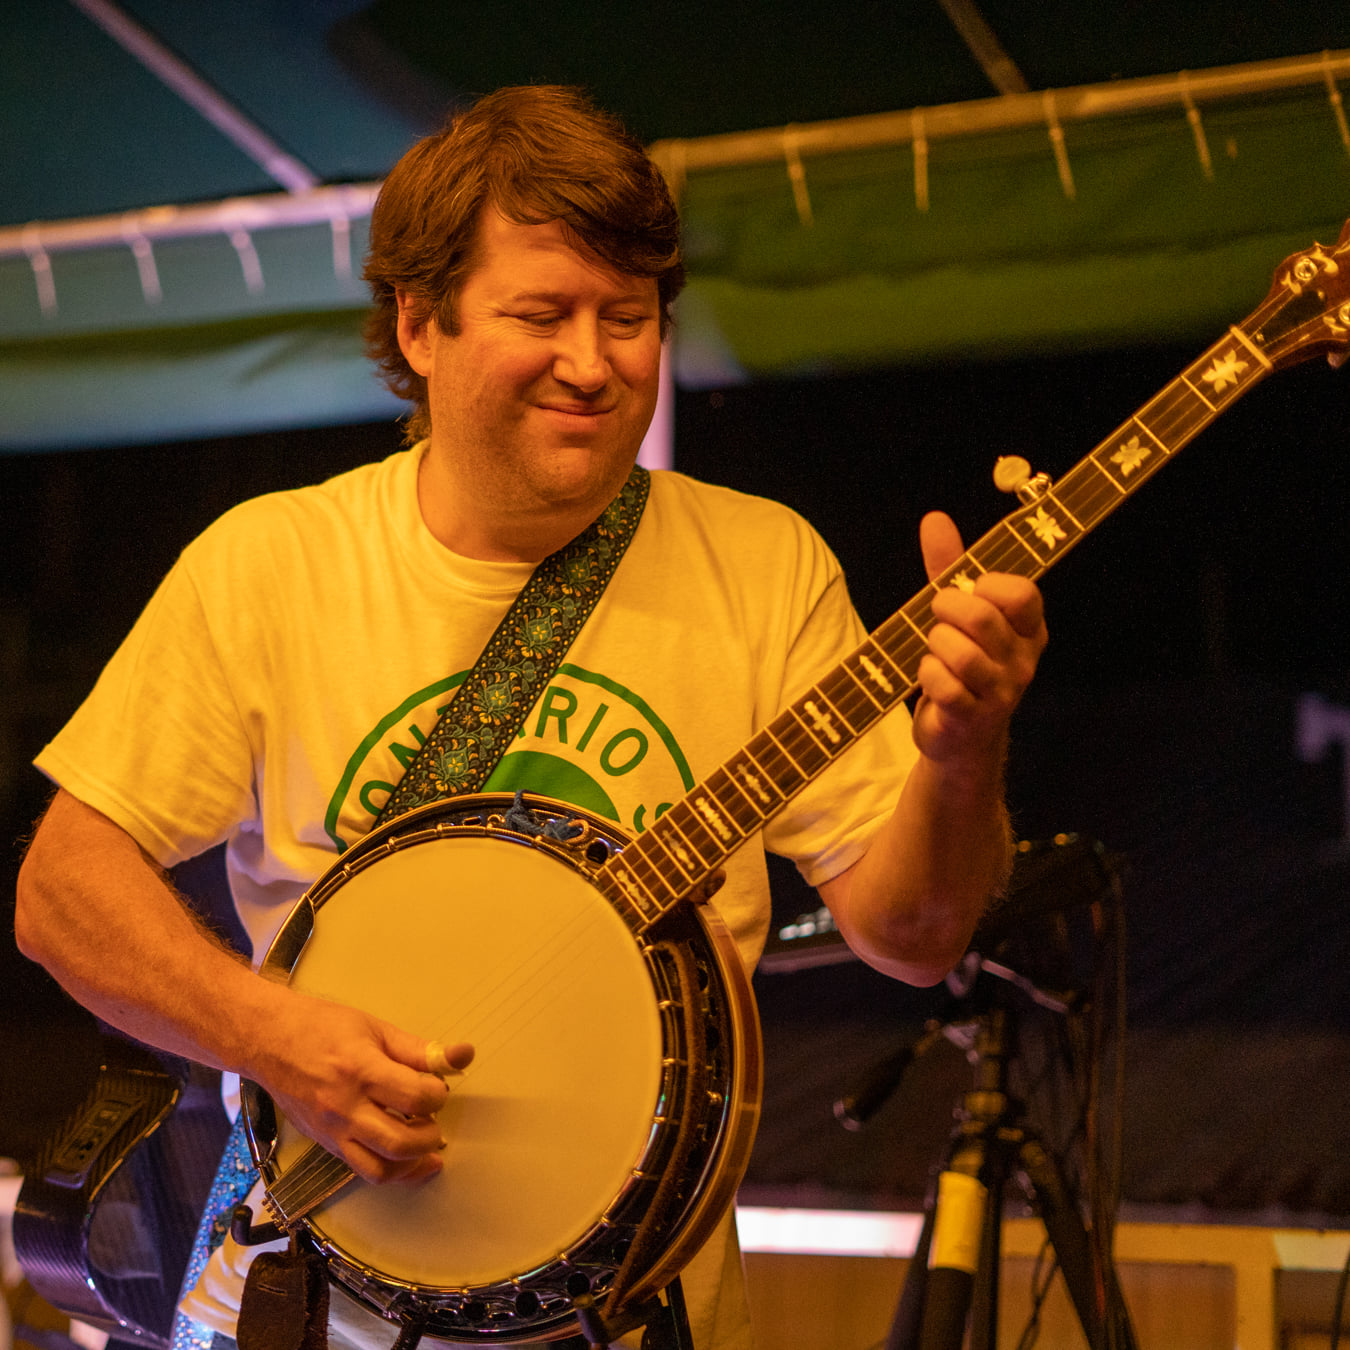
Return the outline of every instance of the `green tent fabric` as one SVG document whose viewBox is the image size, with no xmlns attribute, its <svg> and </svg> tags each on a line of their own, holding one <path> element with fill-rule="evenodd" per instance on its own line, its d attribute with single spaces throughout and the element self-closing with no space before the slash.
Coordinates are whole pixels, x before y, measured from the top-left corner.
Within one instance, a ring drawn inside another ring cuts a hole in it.
<svg viewBox="0 0 1350 1350">
<path fill-rule="evenodd" d="M 1045 128 L 931 145 L 928 166 L 929 210 L 916 209 L 914 157 L 909 147 L 804 161 L 810 224 L 798 214 L 785 164 L 703 173 L 689 180 L 682 209 L 698 320 L 681 328 L 682 382 L 711 384 L 738 371 L 755 376 L 1198 338 L 1245 316 L 1264 295 L 1277 262 L 1315 241 L 1333 244 L 1350 210 L 1350 156 L 1324 92 L 1211 110 L 1202 119 L 1214 176 L 1206 177 L 1184 112 L 1071 125 L 1065 132 L 1074 197 L 1065 194 Z"/>
<path fill-rule="evenodd" d="M 339 310 L 249 320 L 0 344 L 0 387 L 4 387 L 3 448 L 15 450 L 117 446 L 287 428 L 350 424 L 399 416 L 406 408 L 379 384 L 360 342 L 361 311 Z"/>
</svg>

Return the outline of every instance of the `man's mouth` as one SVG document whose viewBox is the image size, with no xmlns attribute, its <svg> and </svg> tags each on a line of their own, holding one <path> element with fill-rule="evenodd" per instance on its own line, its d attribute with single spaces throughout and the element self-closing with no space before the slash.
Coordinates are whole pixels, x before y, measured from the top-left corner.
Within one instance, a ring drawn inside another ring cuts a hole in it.
<svg viewBox="0 0 1350 1350">
<path fill-rule="evenodd" d="M 536 405 L 546 411 L 576 417 L 588 417 L 602 415 L 614 410 L 614 404 L 588 404 L 574 403 L 549 402 Z"/>
</svg>

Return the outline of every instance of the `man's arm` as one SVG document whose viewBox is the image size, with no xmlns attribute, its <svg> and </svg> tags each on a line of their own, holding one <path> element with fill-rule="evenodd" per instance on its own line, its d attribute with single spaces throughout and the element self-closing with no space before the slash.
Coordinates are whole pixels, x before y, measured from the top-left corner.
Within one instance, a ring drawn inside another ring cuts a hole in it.
<svg viewBox="0 0 1350 1350">
<path fill-rule="evenodd" d="M 918 674 L 922 692 L 912 729 L 920 758 L 904 784 L 896 809 L 856 864 L 818 888 L 846 939 L 859 955 L 882 971 L 917 985 L 936 984 L 962 956 L 988 901 L 1006 882 L 1012 859 L 1012 838 L 1002 794 L 1009 720 L 1033 674 L 1047 638 L 1039 590 L 1024 578 L 992 573 L 979 577 L 972 592 L 944 587 L 933 599 L 935 622 Z M 947 516 L 931 512 L 921 523 L 921 545 L 928 574 L 933 579 L 962 554 L 957 528 Z"/>
<path fill-rule="evenodd" d="M 447 1088 L 427 1070 L 427 1041 L 353 1009 L 314 999 L 261 976 L 199 926 L 154 863 L 122 828 L 62 789 L 43 818 L 20 871 L 15 932 L 21 952 L 46 967 L 67 992 L 103 1019 L 142 1041 L 221 1069 L 231 1069 L 263 1085 L 296 1127 L 342 1157 L 368 1181 L 418 1180 L 438 1170 L 444 1141 L 432 1116 L 444 1104 Z M 472 1056 L 466 1046 L 446 1052 L 459 1068 Z"/>
</svg>

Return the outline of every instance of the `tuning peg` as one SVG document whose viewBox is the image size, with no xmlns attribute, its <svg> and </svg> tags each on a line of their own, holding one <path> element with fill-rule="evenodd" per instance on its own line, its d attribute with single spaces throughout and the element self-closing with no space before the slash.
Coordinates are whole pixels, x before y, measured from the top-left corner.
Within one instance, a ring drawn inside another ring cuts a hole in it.
<svg viewBox="0 0 1350 1350">
<path fill-rule="evenodd" d="M 1040 499 L 1049 490 L 1051 483 L 1049 476 L 1043 473 L 1032 476 L 1030 463 L 1022 456 L 1004 456 L 997 459 L 993 472 L 993 480 L 998 490 L 1005 493 L 1014 494 L 1025 504 L 1030 504 Z"/>
<path fill-rule="evenodd" d="M 1031 478 L 1031 467 L 1028 461 L 1020 456 L 1004 456 L 997 459 L 993 472 L 993 477 L 996 488 L 1003 493 L 1013 494 Z"/>
</svg>

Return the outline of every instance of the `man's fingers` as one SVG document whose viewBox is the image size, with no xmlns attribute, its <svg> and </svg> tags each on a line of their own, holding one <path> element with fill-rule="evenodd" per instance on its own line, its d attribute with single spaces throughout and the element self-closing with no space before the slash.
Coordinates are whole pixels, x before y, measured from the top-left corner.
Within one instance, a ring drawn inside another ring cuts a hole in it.
<svg viewBox="0 0 1350 1350">
<path fill-rule="evenodd" d="M 414 1184 L 424 1181 L 440 1172 L 443 1166 L 439 1152 L 423 1153 L 412 1159 L 391 1159 L 369 1148 L 357 1141 L 351 1139 L 341 1150 L 346 1162 L 362 1180 L 375 1185 L 402 1183 Z"/>
<path fill-rule="evenodd" d="M 996 606 L 1021 638 L 1036 638 L 1042 633 L 1044 620 L 1043 601 L 1039 588 L 1025 578 L 1009 574 L 993 572 L 980 575 L 975 579 L 974 594 Z M 925 515 L 920 522 L 920 543 L 926 571 L 930 581 L 934 581 L 963 555 L 964 547 L 959 530 L 948 515 L 935 511 Z"/>
<path fill-rule="evenodd" d="M 1028 579 L 1005 573 L 989 573 L 977 579 L 974 594 L 994 605 L 1021 638 L 1039 638 L 1044 630 L 1044 601 L 1040 589 Z"/>
<path fill-rule="evenodd" d="M 439 1041 L 431 1041 L 426 1045 L 425 1058 L 427 1071 L 443 1078 L 463 1072 L 473 1060 L 475 1052 L 474 1047 L 466 1043 L 458 1043 L 448 1046 Z"/>
<path fill-rule="evenodd" d="M 960 534 L 953 520 L 943 512 L 928 512 L 922 519 L 920 525 L 920 544 L 926 572 L 931 582 L 961 557 L 964 550 Z"/>
<path fill-rule="evenodd" d="M 960 707 L 970 708 L 978 697 L 966 681 L 953 671 L 952 667 L 937 654 L 930 650 L 921 660 L 918 672 L 920 684 L 925 696 L 935 708 L 950 711 Z"/>
<path fill-rule="evenodd" d="M 441 1151 L 448 1144 L 435 1117 L 408 1117 L 385 1110 L 372 1104 L 363 1109 L 352 1121 L 352 1139 L 378 1156 L 392 1161 L 412 1161 L 427 1154 Z"/>
<path fill-rule="evenodd" d="M 997 661 L 980 644 L 950 625 L 937 625 L 930 634 L 928 656 L 937 662 L 958 686 L 977 698 L 982 698 L 997 691 L 1000 685 L 1002 670 Z M 929 666 L 924 689 L 942 702 L 950 702 L 956 691 L 944 694 L 944 685 L 936 680 L 936 672 Z"/>
<path fill-rule="evenodd" d="M 390 1091 L 400 1094 L 396 1099 L 383 1100 L 381 1104 L 410 1115 L 432 1115 L 444 1105 L 446 1093 L 445 1078 L 452 1077 L 467 1068 L 474 1056 L 474 1048 L 467 1043 L 446 1043 L 416 1036 L 388 1023 L 377 1023 L 386 1056 L 412 1071 L 408 1076 L 390 1080 Z"/>
</svg>

